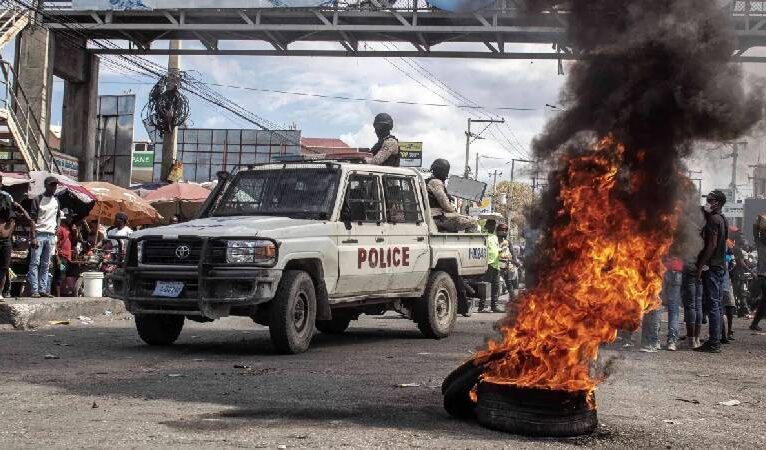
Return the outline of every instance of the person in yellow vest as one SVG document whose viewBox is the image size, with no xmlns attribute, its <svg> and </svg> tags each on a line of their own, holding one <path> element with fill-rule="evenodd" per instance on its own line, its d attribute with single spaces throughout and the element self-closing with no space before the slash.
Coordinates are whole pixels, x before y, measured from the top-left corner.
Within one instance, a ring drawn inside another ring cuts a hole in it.
<svg viewBox="0 0 766 450">
<path fill-rule="evenodd" d="M 496 220 L 488 220 L 485 225 L 485 231 L 487 234 L 487 255 L 488 269 L 486 275 L 486 281 L 490 283 L 491 287 L 491 305 L 490 303 L 491 312 L 503 312 L 498 307 L 497 302 L 498 302 L 500 286 L 500 269 L 501 265 L 500 256 L 500 246 L 498 238 L 496 234 Z M 487 312 L 483 298 L 478 307 L 478 313 Z"/>
</svg>

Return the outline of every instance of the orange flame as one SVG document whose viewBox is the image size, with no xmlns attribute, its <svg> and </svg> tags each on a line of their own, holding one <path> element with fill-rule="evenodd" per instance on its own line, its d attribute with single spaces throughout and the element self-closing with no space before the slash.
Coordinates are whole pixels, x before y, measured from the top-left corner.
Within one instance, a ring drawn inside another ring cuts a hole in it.
<svg viewBox="0 0 766 450">
<path fill-rule="evenodd" d="M 502 340 L 490 340 L 486 349 L 476 355 L 475 362 L 487 365 L 482 380 L 525 387 L 587 392 L 591 398 L 599 380 L 590 376 L 590 365 L 598 357 L 599 344 L 615 341 L 619 329 L 636 330 L 645 312 L 659 307 L 659 298 L 664 270 L 661 258 L 669 249 L 676 220 L 673 216 L 636 218 L 630 214 L 618 189 L 618 171 L 626 149 L 610 136 L 598 143 L 592 152 L 568 159 L 567 170 L 561 178 L 560 200 L 563 206 L 552 231 L 550 265 L 539 274 L 537 285 L 522 297 L 515 318 L 508 317 L 501 324 Z M 651 187 L 652 180 L 633 173 L 628 189 L 635 191 Z"/>
</svg>

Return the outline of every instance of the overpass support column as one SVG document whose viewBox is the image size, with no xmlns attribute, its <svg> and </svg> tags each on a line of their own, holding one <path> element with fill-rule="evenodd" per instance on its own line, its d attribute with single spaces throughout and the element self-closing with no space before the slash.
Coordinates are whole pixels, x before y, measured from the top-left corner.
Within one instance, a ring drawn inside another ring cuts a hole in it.
<svg viewBox="0 0 766 450">
<path fill-rule="evenodd" d="M 18 92 L 19 103 L 17 107 L 25 111 L 17 111 L 18 114 L 29 114 L 35 119 L 30 122 L 30 139 L 35 138 L 39 141 L 47 138 L 50 121 L 52 91 L 55 50 L 55 38 L 53 33 L 48 30 L 37 27 L 28 27 L 19 36 L 17 40 L 15 67 L 18 75 L 16 82 L 17 89 L 22 90 L 28 101 L 28 105 L 24 105 L 23 97 Z M 39 128 L 34 125 L 35 120 L 39 123 Z"/>
<path fill-rule="evenodd" d="M 79 175 L 81 181 L 92 181 L 98 176 L 95 172 L 96 146 L 98 127 L 97 118 L 98 106 L 99 57 L 91 54 L 84 50 L 80 50 L 85 54 L 81 57 L 84 64 L 81 79 L 73 80 L 74 79 L 65 80 L 62 115 L 62 133 L 61 150 L 65 153 L 79 159 Z"/>
</svg>

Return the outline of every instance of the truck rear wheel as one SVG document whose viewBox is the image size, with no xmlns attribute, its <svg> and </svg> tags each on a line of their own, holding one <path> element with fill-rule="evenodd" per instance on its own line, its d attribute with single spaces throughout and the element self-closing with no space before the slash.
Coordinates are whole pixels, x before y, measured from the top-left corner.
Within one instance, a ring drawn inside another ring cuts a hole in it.
<svg viewBox="0 0 766 450">
<path fill-rule="evenodd" d="M 285 354 L 296 354 L 304 352 L 309 348 L 314 332 L 316 313 L 316 295 L 312 279 L 306 272 L 293 270 L 284 272 L 275 297 L 272 301 L 269 328 L 272 343 L 278 352 Z"/>
<path fill-rule="evenodd" d="M 184 316 L 179 315 L 159 314 L 137 314 L 135 317 L 135 322 L 138 333 L 142 340 L 147 344 L 153 346 L 165 346 L 173 344 L 178 338 L 182 330 L 184 323 Z"/>
<path fill-rule="evenodd" d="M 441 339 L 450 335 L 455 325 L 457 313 L 457 291 L 451 276 L 444 272 L 439 271 L 431 273 L 424 296 L 415 305 L 415 319 L 421 332 L 427 337 L 434 339 Z"/>
<path fill-rule="evenodd" d="M 325 334 L 340 334 L 344 333 L 349 326 L 352 319 L 346 315 L 334 314 L 331 320 L 316 320 L 316 328 L 320 331 Z"/>
</svg>

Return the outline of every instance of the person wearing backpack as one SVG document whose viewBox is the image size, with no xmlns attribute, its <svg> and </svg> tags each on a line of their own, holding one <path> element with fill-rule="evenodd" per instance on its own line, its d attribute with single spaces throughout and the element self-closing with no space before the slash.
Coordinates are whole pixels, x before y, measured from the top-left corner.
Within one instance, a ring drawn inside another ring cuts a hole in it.
<svg viewBox="0 0 766 450">
<path fill-rule="evenodd" d="M 56 246 L 56 234 L 59 226 L 60 204 L 55 194 L 59 184 L 58 179 L 52 176 L 46 178 L 44 182 L 45 191 L 31 202 L 29 213 L 34 223 L 36 238 L 31 241 L 31 251 L 27 278 L 32 298 L 51 297 L 51 279 L 49 274 L 52 256 L 54 255 Z"/>
</svg>

